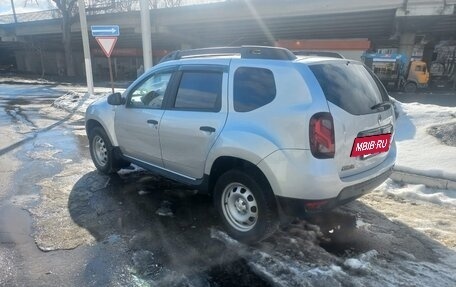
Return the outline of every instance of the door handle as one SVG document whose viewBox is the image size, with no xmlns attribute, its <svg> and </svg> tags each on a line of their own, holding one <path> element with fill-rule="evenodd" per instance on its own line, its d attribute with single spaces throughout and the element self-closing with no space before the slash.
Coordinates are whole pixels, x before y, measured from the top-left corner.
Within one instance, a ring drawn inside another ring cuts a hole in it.
<svg viewBox="0 0 456 287">
<path fill-rule="evenodd" d="M 202 126 L 201 125 L 200 130 L 203 131 L 211 133 L 215 132 L 216 130 L 215 128 L 208 126 Z"/>
<path fill-rule="evenodd" d="M 148 125 L 149 124 L 158 125 L 158 121 L 157 120 L 149 119 L 151 120 L 147 120 Z"/>
</svg>

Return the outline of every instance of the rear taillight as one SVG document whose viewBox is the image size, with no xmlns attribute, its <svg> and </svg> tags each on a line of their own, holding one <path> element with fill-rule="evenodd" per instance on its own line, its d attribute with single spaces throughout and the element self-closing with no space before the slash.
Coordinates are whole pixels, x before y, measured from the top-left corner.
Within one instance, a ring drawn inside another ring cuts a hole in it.
<svg viewBox="0 0 456 287">
<path fill-rule="evenodd" d="M 311 151 L 314 157 L 322 159 L 325 158 L 333 158 L 335 151 L 334 128 L 333 119 L 330 113 L 322 112 L 323 113 L 318 113 L 312 116 L 310 120 L 309 132 L 310 146 Z"/>
</svg>

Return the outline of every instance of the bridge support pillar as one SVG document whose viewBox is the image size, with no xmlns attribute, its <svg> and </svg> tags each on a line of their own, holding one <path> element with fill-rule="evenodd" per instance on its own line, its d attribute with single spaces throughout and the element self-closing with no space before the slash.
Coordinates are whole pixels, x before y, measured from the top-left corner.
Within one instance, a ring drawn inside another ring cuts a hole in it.
<svg viewBox="0 0 456 287">
<path fill-rule="evenodd" d="M 407 59 L 410 60 L 412 56 L 415 43 L 415 33 L 413 32 L 402 32 L 400 36 L 399 53 L 407 56 Z"/>
</svg>

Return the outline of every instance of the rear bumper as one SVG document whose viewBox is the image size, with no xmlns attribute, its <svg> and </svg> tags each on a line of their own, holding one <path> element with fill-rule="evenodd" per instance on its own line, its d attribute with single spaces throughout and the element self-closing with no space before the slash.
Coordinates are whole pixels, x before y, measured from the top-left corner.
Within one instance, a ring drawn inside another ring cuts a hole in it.
<svg viewBox="0 0 456 287">
<path fill-rule="evenodd" d="M 367 170 L 345 177 L 340 177 L 340 172 L 336 164 L 333 159 L 325 159 L 323 160 L 314 158 L 309 150 L 280 150 L 271 154 L 257 165 L 267 178 L 276 197 L 280 197 L 314 201 L 325 200 L 338 197 L 341 191 L 356 187 L 372 180 L 389 171 L 395 164 L 397 149 L 393 140 L 391 148 L 383 162 Z"/>
<path fill-rule="evenodd" d="M 300 217 L 313 213 L 326 211 L 351 201 L 373 190 L 385 181 L 389 177 L 392 172 L 392 168 L 389 169 L 375 177 L 360 183 L 343 188 L 340 192 L 337 197 L 333 198 L 317 200 L 310 200 L 291 198 L 279 196 L 275 196 L 282 210 L 287 216 Z"/>
</svg>

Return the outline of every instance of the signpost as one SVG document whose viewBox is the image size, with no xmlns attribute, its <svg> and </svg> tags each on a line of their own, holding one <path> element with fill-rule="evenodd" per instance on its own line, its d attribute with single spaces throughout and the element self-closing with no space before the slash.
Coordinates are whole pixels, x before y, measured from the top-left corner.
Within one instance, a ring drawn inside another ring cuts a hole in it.
<svg viewBox="0 0 456 287">
<path fill-rule="evenodd" d="M 92 66 L 90 52 L 88 33 L 86 16 L 85 5 L 84 0 L 78 0 L 79 12 L 80 21 L 81 25 L 81 33 L 83 45 L 84 56 L 86 76 L 87 85 L 89 94 L 94 94 L 94 88 L 93 79 Z"/>
<path fill-rule="evenodd" d="M 118 25 L 96 25 L 92 26 L 91 25 L 92 37 L 93 35 L 108 59 L 110 76 L 112 92 L 114 93 L 113 72 L 112 74 L 111 54 L 115 45 L 117 41 L 117 38 L 120 34 L 120 30 Z"/>
</svg>

